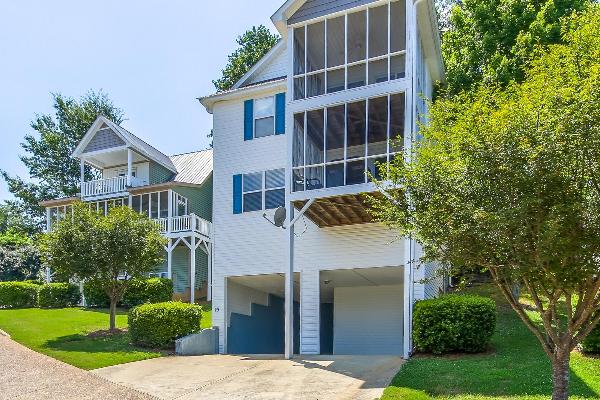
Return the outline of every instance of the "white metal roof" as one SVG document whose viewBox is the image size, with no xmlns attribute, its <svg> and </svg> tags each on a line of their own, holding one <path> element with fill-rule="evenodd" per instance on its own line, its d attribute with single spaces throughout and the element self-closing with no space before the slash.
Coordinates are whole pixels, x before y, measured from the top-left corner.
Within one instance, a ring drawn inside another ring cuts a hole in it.
<svg viewBox="0 0 600 400">
<path fill-rule="evenodd" d="M 178 172 L 172 181 L 175 182 L 200 185 L 204 183 L 211 174 L 213 169 L 213 150 L 210 149 L 171 156 L 170 158 L 175 166 Z"/>
</svg>

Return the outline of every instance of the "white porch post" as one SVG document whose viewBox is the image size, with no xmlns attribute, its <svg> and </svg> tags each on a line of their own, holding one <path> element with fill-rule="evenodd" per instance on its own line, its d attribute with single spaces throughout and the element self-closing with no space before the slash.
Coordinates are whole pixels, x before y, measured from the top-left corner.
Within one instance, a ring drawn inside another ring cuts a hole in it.
<svg viewBox="0 0 600 400">
<path fill-rule="evenodd" d="M 48 233 L 51 229 L 51 211 L 49 207 L 47 208 L 46 209 L 46 230 Z"/>
<path fill-rule="evenodd" d="M 211 301 L 212 299 L 212 242 L 205 242 L 206 244 L 207 255 L 208 265 L 207 290 L 207 301 Z"/>
<path fill-rule="evenodd" d="M 173 248 L 172 243 L 173 245 L 173 241 L 170 237 L 168 240 L 167 255 L 167 275 L 168 279 L 172 279 L 172 254 Z"/>
<path fill-rule="evenodd" d="M 294 325 L 293 320 L 293 307 L 294 285 L 293 275 L 294 273 L 294 237 L 295 239 L 293 222 L 294 216 L 294 206 L 292 202 L 288 202 L 288 207 L 288 268 L 285 275 L 285 356 L 286 359 L 291 359 L 293 355 L 294 344 L 293 343 L 293 329 Z"/>
<path fill-rule="evenodd" d="M 132 174 L 133 154 L 131 148 L 127 148 L 127 186 L 132 186 Z"/>
<path fill-rule="evenodd" d="M 193 304 L 195 303 L 195 284 L 196 276 L 195 278 L 196 268 L 195 262 L 196 260 L 196 238 L 192 231 L 191 242 L 190 273 L 190 303 Z"/>
<path fill-rule="evenodd" d="M 168 205 L 167 226 L 167 232 L 171 233 L 172 229 L 172 225 L 173 209 L 174 198 L 172 189 L 168 189 Z"/>
<path fill-rule="evenodd" d="M 85 179 L 85 161 L 82 159 L 80 159 L 80 191 L 83 195 L 83 190 Z"/>
</svg>

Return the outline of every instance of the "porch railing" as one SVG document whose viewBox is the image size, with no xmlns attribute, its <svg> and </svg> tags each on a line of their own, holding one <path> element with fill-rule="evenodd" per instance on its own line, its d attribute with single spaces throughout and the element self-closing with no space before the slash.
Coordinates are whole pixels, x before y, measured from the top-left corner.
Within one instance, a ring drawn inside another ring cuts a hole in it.
<svg viewBox="0 0 600 400">
<path fill-rule="evenodd" d="M 86 198 L 124 192 L 127 190 L 128 182 L 127 176 L 119 176 L 117 177 L 82 182 L 81 187 L 81 197 Z M 147 182 L 136 177 L 131 177 L 130 186 L 135 187 L 147 185 Z"/>
<path fill-rule="evenodd" d="M 209 222 L 192 213 L 189 215 L 166 218 L 161 218 L 155 220 L 161 231 L 161 233 L 177 233 L 194 231 L 210 238 L 211 234 L 212 224 Z"/>
<path fill-rule="evenodd" d="M 127 185 L 127 176 L 118 176 L 118 177 L 96 180 L 86 182 L 82 182 L 81 187 L 81 193 L 82 197 L 90 197 L 122 192 L 126 191 Z"/>
</svg>

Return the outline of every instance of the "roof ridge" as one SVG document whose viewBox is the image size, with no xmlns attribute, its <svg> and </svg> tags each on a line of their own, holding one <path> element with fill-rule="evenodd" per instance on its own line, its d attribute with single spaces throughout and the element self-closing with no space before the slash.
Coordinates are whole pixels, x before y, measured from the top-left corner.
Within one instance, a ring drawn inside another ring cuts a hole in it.
<svg viewBox="0 0 600 400">
<path fill-rule="evenodd" d="M 168 157 L 173 157 L 185 155 L 199 153 L 214 150 L 211 148 L 206 148 L 206 149 L 191 151 L 185 152 L 183 153 L 173 154 Z"/>
</svg>

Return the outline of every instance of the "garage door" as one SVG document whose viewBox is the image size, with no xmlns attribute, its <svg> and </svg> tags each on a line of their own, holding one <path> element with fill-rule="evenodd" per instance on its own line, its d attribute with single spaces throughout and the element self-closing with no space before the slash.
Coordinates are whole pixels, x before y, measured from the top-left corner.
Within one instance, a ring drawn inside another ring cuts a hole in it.
<svg viewBox="0 0 600 400">
<path fill-rule="evenodd" d="M 403 285 L 390 285 L 388 286 L 370 286 L 338 287 L 334 288 L 334 330 L 333 350 L 334 354 L 380 355 L 389 354 L 402 355 L 403 331 Z"/>
</svg>

